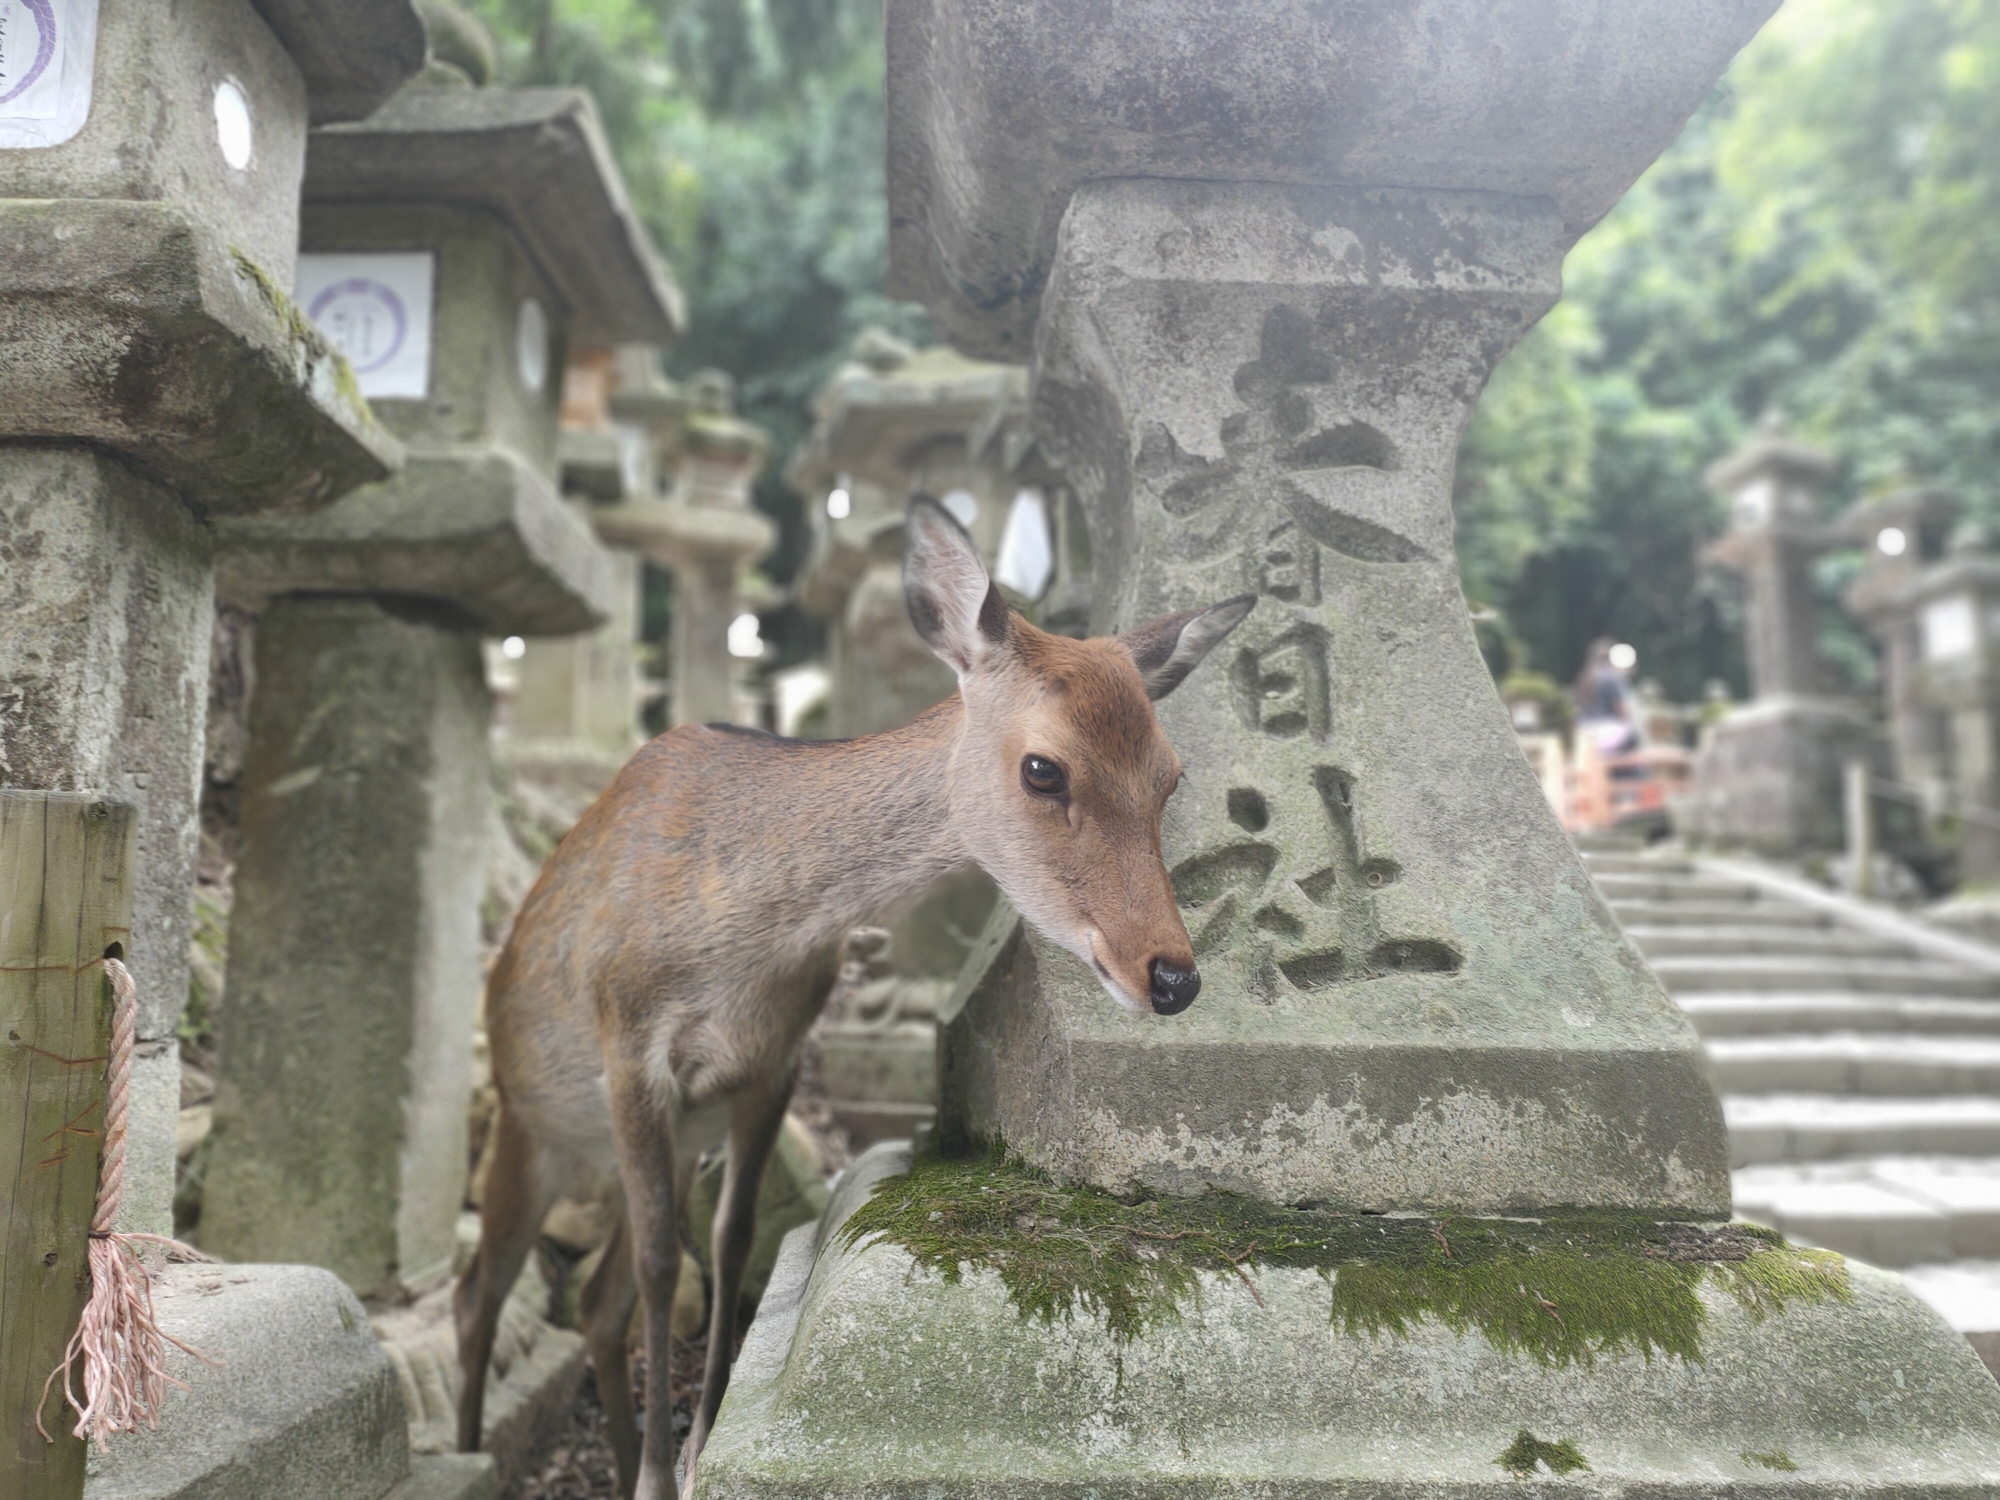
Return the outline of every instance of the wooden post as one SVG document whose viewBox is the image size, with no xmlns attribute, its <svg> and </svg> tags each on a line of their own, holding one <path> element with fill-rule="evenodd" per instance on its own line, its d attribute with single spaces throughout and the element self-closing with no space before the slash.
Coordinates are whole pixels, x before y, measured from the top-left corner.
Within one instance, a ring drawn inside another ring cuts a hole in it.
<svg viewBox="0 0 2000 1500">
<path fill-rule="evenodd" d="M 53 1390 L 45 1404 L 41 1394 L 81 1316 L 88 1291 L 88 1232 L 96 1197 L 111 1007 L 110 990 L 100 961 L 108 952 L 123 956 L 129 943 L 133 809 L 89 795 L 0 789 L 0 1232 L 0 1422 L 0 1495 L 12 1500 L 78 1500 L 84 1488 L 85 1443 L 69 1434 L 74 1418 Z M 46 1442 L 37 1428 L 37 1411 L 56 1441 Z"/>
</svg>

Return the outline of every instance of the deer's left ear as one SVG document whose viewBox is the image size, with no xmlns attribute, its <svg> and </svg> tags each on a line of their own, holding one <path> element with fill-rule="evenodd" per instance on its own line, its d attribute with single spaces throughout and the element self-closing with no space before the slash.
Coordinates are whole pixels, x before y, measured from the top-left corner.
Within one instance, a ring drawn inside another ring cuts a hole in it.
<svg viewBox="0 0 2000 1500">
<path fill-rule="evenodd" d="M 1132 655 L 1150 699 L 1157 700 L 1171 692 L 1233 628 L 1249 615 L 1259 596 L 1250 592 L 1207 607 L 1178 612 L 1131 629 L 1116 637 Z"/>
<path fill-rule="evenodd" d="M 911 499 L 906 517 L 903 580 L 906 603 L 912 623 L 923 641 L 964 681 L 976 667 L 1008 644 L 1012 631 L 1010 610 L 989 579 L 972 539 L 952 515 L 928 495 L 917 495 Z"/>
</svg>

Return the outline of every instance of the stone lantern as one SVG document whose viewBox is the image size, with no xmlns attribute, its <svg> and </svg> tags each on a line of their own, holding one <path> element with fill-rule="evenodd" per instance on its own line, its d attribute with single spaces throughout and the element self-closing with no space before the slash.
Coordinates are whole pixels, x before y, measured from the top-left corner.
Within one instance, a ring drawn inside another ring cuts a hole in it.
<svg viewBox="0 0 2000 1500">
<path fill-rule="evenodd" d="M 611 570 L 592 534 L 556 496 L 557 409 L 566 345 L 673 335 L 678 300 L 627 201 L 588 97 L 575 91 L 423 86 L 409 86 L 366 120 L 316 130 L 308 148 L 298 292 L 304 311 L 346 347 L 363 392 L 410 452 L 403 473 L 302 521 L 247 520 L 223 528 L 222 595 L 260 613 L 223 1031 L 230 1038 L 220 1077 L 202 1227 L 205 1243 L 227 1256 L 301 1259 L 333 1268 L 360 1293 L 394 1299 L 436 1284 L 450 1273 L 466 1168 L 466 1123 L 489 816 L 489 706 L 480 637 L 572 634 L 591 629 L 611 613 Z"/>
<path fill-rule="evenodd" d="M 572 636 L 528 638 L 508 648 L 522 653 L 509 669 L 512 683 L 500 748 L 510 765 L 534 768 L 539 776 L 577 783 L 577 789 L 592 794 L 602 789 L 639 743 L 640 685 L 636 653 L 640 630 L 643 558 L 636 549 L 599 532 L 612 575 L 610 617 L 593 631 Z M 574 355 L 565 374 L 558 456 L 561 492 L 575 513 L 596 530 L 598 515 L 613 513 L 629 496 L 652 493 L 653 476 L 646 445 L 616 421 L 612 409 L 621 363 L 619 352 L 607 347 Z M 646 347 L 642 356 L 649 363 L 655 351 Z"/>
<path fill-rule="evenodd" d="M 1025 372 L 1018 367 L 970 360 L 943 346 L 917 352 L 880 329 L 867 329 L 858 338 L 852 357 L 814 397 L 815 423 L 788 465 L 786 479 L 812 515 L 816 546 L 800 584 L 801 604 L 828 623 L 832 676 L 828 733 L 843 738 L 895 727 L 948 696 L 956 686 L 951 673 L 923 644 L 908 621 L 900 574 L 903 510 L 908 495 L 919 490 L 938 496 L 970 530 L 991 567 L 995 560 L 1007 514 L 1004 478 L 992 463 L 975 459 L 968 441 L 999 401 L 1025 397 Z"/>
<path fill-rule="evenodd" d="M 1725 843 L 1748 843 L 1775 851 L 1842 847 L 1841 768 L 1851 759 L 1877 756 L 1870 725 L 1852 705 L 1829 694 L 1830 673 L 1817 645 L 1819 618 L 1811 571 L 1818 555 L 1840 544 L 1841 534 L 1820 519 L 1820 496 L 1833 468 L 1827 455 L 1789 436 L 1773 415 L 1741 449 L 1710 467 L 1705 478 L 1730 504 L 1729 530 L 1705 552 L 1706 561 L 1742 576 L 1752 702 L 1719 721 L 1695 762 L 1691 794 L 1676 818 L 1688 834 Z"/>
<path fill-rule="evenodd" d="M 1921 573 L 1943 559 L 1950 529 L 1961 507 L 1956 495 L 1919 485 L 1855 503 L 1838 522 L 1842 538 L 1862 549 L 1863 565 L 1842 594 L 1845 607 L 1868 628 L 1878 644 L 1896 777 L 1921 796 L 1923 810 L 1932 817 L 1944 809 L 1948 770 L 1948 729 L 1944 711 L 1918 695 L 1916 677 L 1923 658 L 1921 620 L 1911 607 L 1910 588 Z"/>
<path fill-rule="evenodd" d="M 1917 654 L 1910 688 L 1915 701 L 1947 715 L 1950 770 L 1962 823 L 1958 882 L 1963 893 L 1981 895 L 1990 908 L 1993 887 L 2000 882 L 2000 559 L 1978 552 L 1976 539 L 1968 536 L 1949 558 L 1926 569 L 1906 585 L 1896 602 L 1916 622 Z"/>
<path fill-rule="evenodd" d="M 1664 148 L 1768 13 L 1771 0 L 1678 0 L 1215 5 L 1206 0 L 896 0 L 886 8 L 892 295 L 919 298 L 964 353 L 1033 362 L 1033 424 L 1092 517 L 1095 633 L 1256 591 L 1256 610 L 1157 710 L 1188 774 L 1168 804 L 1161 842 L 1204 982 L 1184 1013 L 1137 1016 L 1116 1005 L 1087 963 L 999 908 L 945 1007 L 937 1148 L 921 1162 L 886 1145 L 850 1167 L 818 1231 L 788 1239 L 693 1486 L 735 1500 L 884 1491 L 957 1495 L 1505 1495 L 1529 1484 L 1719 1496 L 1766 1483 L 1755 1462 L 1785 1442 L 1799 1495 L 1843 1495 L 1892 1473 L 1913 1491 L 1987 1488 L 2000 1468 L 2000 1397 L 1970 1347 L 1892 1276 L 1843 1262 L 1844 1290 L 1748 1311 L 1718 1262 L 1683 1307 L 1701 1322 L 1701 1359 L 1602 1342 L 1574 1364 L 1526 1350 L 1575 1338 L 1593 1293 L 1550 1293 L 1543 1251 L 1485 1259 L 1494 1236 L 1533 1232 L 1555 1254 L 1568 1211 L 1620 1307 L 1667 1309 L 1648 1286 L 1661 1258 L 1612 1243 L 1650 1222 L 1687 1235 L 1731 1235 L 1728 1139 L 1696 1033 L 1607 910 L 1526 766 L 1469 624 L 1453 551 L 1451 491 L 1457 439 L 1491 368 L 1557 299 L 1563 255 Z"/>
<path fill-rule="evenodd" d="M 631 430 L 630 453 L 635 475 L 656 474 L 650 485 L 643 477 L 622 503 L 593 514 L 600 534 L 673 574 L 670 723 L 742 722 L 751 715 L 739 687 L 739 660 L 731 651 L 731 627 L 754 602 L 760 585 L 748 566 L 776 543 L 775 524 L 753 508 L 751 489 L 769 453 L 769 434 L 734 414 L 734 383 L 724 371 L 704 370 L 691 377 L 684 392 L 645 371 L 614 396 L 613 411 Z"/>
</svg>

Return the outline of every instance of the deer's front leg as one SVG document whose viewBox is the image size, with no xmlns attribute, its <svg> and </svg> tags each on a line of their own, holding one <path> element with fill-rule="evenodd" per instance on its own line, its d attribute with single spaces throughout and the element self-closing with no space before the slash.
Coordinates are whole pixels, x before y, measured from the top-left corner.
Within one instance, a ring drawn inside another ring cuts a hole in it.
<svg viewBox="0 0 2000 1500">
<path fill-rule="evenodd" d="M 643 1307 L 646 1357 L 644 1430 L 634 1500 L 667 1500 L 673 1493 L 674 1442 L 671 1415 L 671 1318 L 681 1254 L 676 1235 L 675 1158 L 668 1103 L 645 1074 L 642 1061 L 618 1058 L 609 1067 L 614 1136 L 625 1195 L 633 1265 Z"/>
<path fill-rule="evenodd" d="M 734 1337 L 742 1279 L 754 1233 L 756 1204 L 766 1163 L 776 1139 L 792 1089 L 793 1075 L 789 1070 L 774 1083 L 747 1089 L 732 1102 L 727 1158 L 712 1239 L 715 1284 L 702 1396 L 689 1436 L 684 1497 L 692 1496 L 695 1468 L 726 1390 L 733 1354 Z"/>
</svg>

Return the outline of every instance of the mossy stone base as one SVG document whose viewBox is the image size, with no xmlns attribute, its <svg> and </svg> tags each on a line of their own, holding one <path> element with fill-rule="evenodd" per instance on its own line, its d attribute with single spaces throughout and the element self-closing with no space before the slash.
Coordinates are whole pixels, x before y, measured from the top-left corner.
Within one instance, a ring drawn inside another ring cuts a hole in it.
<svg viewBox="0 0 2000 1500">
<path fill-rule="evenodd" d="M 1851 1265 L 1848 1297 L 1792 1297 L 1778 1308 L 1747 1303 L 1716 1277 L 1699 1283 L 1701 1361 L 1618 1352 L 1563 1363 L 1422 1317 L 1403 1333 L 1348 1331 L 1332 1319 L 1332 1289 L 1322 1271 L 1263 1263 L 1247 1282 L 1226 1268 L 1198 1272 L 1176 1315 L 1119 1338 L 1092 1312 L 1026 1313 L 997 1270 L 966 1265 L 954 1283 L 882 1236 L 851 1242 L 840 1226 L 908 1158 L 885 1146 L 856 1163 L 817 1230 L 799 1229 L 787 1242 L 697 1474 L 697 1500 L 911 1496 L 1462 1496 L 1513 1493 L 1529 1482 L 1608 1496 L 1992 1496 L 2000 1493 L 2000 1391 L 1964 1342 L 1886 1273 Z"/>
</svg>

